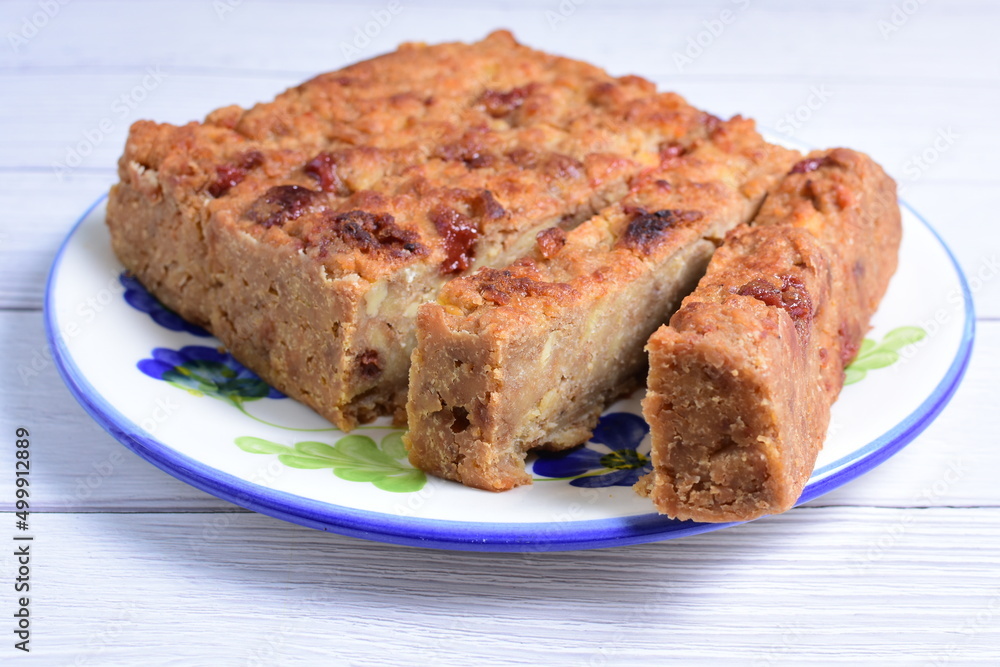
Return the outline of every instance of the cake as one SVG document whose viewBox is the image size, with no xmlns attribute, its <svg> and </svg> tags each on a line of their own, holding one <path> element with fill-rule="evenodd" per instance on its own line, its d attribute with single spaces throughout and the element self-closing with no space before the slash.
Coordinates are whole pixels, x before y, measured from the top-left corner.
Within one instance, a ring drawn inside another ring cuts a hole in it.
<svg viewBox="0 0 1000 667">
<path fill-rule="evenodd" d="M 404 44 L 394 52 L 316 77 L 252 108 L 224 107 L 183 126 L 141 120 L 132 126 L 108 202 L 107 221 L 114 251 L 125 266 L 161 303 L 212 332 L 237 359 L 283 393 L 310 406 L 344 431 L 383 415 L 410 426 L 405 438 L 411 462 L 427 473 L 497 492 L 530 482 L 524 459 L 532 449 L 563 450 L 584 443 L 608 402 L 641 387 L 648 368 L 644 415 L 651 428 L 653 471 L 635 487 L 669 517 L 710 521 L 744 520 L 789 508 L 798 497 L 815 463 L 843 377 L 895 268 L 901 230 L 894 182 L 867 156 L 844 148 L 802 155 L 765 142 L 748 119 L 720 120 L 637 76 L 615 77 L 592 65 L 530 49 L 501 30 L 476 43 Z"/>
<path fill-rule="evenodd" d="M 845 366 L 853 359 L 896 266 L 901 230 L 895 183 L 867 155 L 840 148 L 808 154 L 771 190 L 753 223 L 735 229 L 712 258 L 706 275 L 676 313 L 648 340 L 650 371 L 642 412 L 651 429 L 652 472 L 638 481 L 637 491 L 652 498 L 657 509 L 670 517 L 710 522 L 741 521 L 787 510 L 794 505 L 809 478 L 826 435 L 831 407 L 843 384 Z"/>
<path fill-rule="evenodd" d="M 322 75 L 250 109 L 231 106 L 210 113 L 204 122 L 177 126 L 141 120 L 132 126 L 119 167 L 120 182 L 111 189 L 107 218 L 114 250 L 125 266 L 157 298 L 191 322 L 207 327 L 236 357 L 277 389 L 303 402 L 344 430 L 384 414 L 402 420 L 418 304 L 435 299 L 442 284 L 482 266 L 505 266 L 529 251 L 540 231 L 554 227 L 570 229 L 628 193 L 629 182 L 643 170 L 659 165 L 661 153 L 681 150 L 716 127 L 718 120 L 636 76 L 614 77 L 591 65 L 538 52 L 518 44 L 508 32 L 497 32 L 474 44 L 404 44 L 395 52 Z"/>
<path fill-rule="evenodd" d="M 635 178 L 628 195 L 568 233 L 554 227 L 539 234 L 533 251 L 505 268 L 484 268 L 446 284 L 436 302 L 422 305 L 418 312 L 418 340 L 410 373 L 407 444 L 412 464 L 428 472 L 475 487 L 499 492 L 531 481 L 525 470 L 526 452 L 536 449 L 559 450 L 586 442 L 603 409 L 614 399 L 641 386 L 646 365 L 645 343 L 696 284 L 724 233 L 754 216 L 765 193 L 801 155 L 764 142 L 751 122 L 738 117 L 722 124 L 689 148 L 664 154 L 660 165 Z"/>
</svg>

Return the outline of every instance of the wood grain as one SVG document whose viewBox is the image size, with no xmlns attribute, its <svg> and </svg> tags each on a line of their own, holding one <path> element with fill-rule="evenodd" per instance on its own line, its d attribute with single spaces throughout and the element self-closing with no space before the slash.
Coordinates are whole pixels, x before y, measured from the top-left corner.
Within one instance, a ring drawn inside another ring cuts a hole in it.
<svg viewBox="0 0 1000 667">
<path fill-rule="evenodd" d="M 848 145 L 871 153 L 898 179 L 906 199 L 938 229 L 971 279 L 979 320 L 976 346 L 966 379 L 937 422 L 885 465 L 800 509 L 737 528 L 661 544 L 563 554 L 467 554 L 394 547 L 313 531 L 242 510 L 176 481 L 123 448 L 88 418 L 61 383 L 45 348 L 40 311 L 49 264 L 71 224 L 114 182 L 116 163 L 129 123 L 144 117 L 182 123 L 230 102 L 250 105 L 310 76 L 348 63 L 342 49 L 387 3 L 73 1 L 21 45 L 10 41 L 41 10 L 38 2 L 0 3 L 0 376 L 0 434 L 25 424 L 33 431 L 33 656 L 39 664 L 112 665 L 159 664 L 575 664 L 996 664 L 1000 651 L 1000 456 L 996 380 L 1000 373 L 1000 239 L 993 213 L 1000 176 L 1000 132 L 994 118 L 1000 105 L 1000 43 L 995 36 L 1000 4 L 986 0 L 932 3 L 850 0 L 804 4 L 789 0 L 714 2 L 489 0 L 475 5 L 454 0 L 400 0 L 404 10 L 352 57 L 371 57 L 405 40 L 473 39 L 504 25 L 529 44 L 600 63 L 615 73 L 640 73 L 722 116 L 743 112 L 774 132 L 815 146 Z M 12 438 L 1 438 L 0 522 L 13 525 Z M 691 63 L 677 65 L 691 39 L 709 41 Z M 3 577 L 15 571 L 12 549 L 4 549 Z M 0 664 L 16 653 L 9 642 L 0 645 Z M 71 170 L 62 167 L 73 152 L 87 152 Z M 735 17 L 719 31 L 715 23 L 725 9 Z M 14 602 L 10 593 L 0 599 L 6 614 Z"/>
<path fill-rule="evenodd" d="M 926 509 L 824 508 L 794 510 L 773 520 L 671 542 L 605 550 L 548 554 L 466 554 L 386 546 L 314 531 L 253 514 L 54 514 L 37 518 L 37 580 L 43 584 L 33 602 L 41 654 L 54 664 L 148 664 L 251 664 L 255 656 L 273 652 L 262 664 L 297 664 L 331 659 L 336 664 L 384 665 L 404 659 L 409 664 L 620 664 L 645 663 L 716 664 L 728 658 L 742 664 L 768 664 L 807 656 L 825 662 L 917 664 L 950 659 L 955 665 L 992 657 L 1000 639 L 1000 571 L 991 566 L 1000 554 L 1000 509 Z"/>
</svg>

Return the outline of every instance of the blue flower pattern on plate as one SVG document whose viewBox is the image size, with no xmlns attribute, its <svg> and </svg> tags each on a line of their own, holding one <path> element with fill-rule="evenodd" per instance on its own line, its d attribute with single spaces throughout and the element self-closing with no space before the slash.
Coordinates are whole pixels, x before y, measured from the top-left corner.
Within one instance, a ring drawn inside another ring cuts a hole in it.
<svg viewBox="0 0 1000 667">
<path fill-rule="evenodd" d="M 178 350 L 154 348 L 151 358 L 140 360 L 137 364 L 138 369 L 148 376 L 168 383 L 196 395 L 206 395 L 229 403 L 242 410 L 244 402 L 265 398 L 284 399 L 284 394 L 272 388 L 258 376 L 238 362 L 231 354 L 206 346 L 186 346 Z"/>
<path fill-rule="evenodd" d="M 139 311 L 148 314 L 154 322 L 167 329 L 174 331 L 185 331 L 193 335 L 201 337 L 211 337 L 210 333 L 201 327 L 190 323 L 168 308 L 146 290 L 144 286 L 133 276 L 126 272 L 122 272 L 119 277 L 119 281 L 125 289 L 124 299 L 130 306 Z"/>
<path fill-rule="evenodd" d="M 592 488 L 615 486 L 631 486 L 643 475 L 651 471 L 652 465 L 649 456 L 650 445 L 646 438 L 650 428 L 640 416 L 629 413 L 619 412 L 602 415 L 590 441 L 583 446 L 564 453 L 550 454 L 540 454 L 533 467 L 533 473 L 542 477 L 566 479 L 571 478 L 570 484 L 577 487 Z"/>
</svg>

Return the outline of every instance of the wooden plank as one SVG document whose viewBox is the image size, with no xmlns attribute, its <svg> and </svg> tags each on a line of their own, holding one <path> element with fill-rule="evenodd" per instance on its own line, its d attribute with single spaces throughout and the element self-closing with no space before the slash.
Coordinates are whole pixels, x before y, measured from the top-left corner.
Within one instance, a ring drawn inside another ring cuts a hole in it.
<svg viewBox="0 0 1000 667">
<path fill-rule="evenodd" d="M 424 664 L 664 664 L 714 664 L 735 656 L 741 664 L 862 662 L 866 664 L 961 664 L 994 659 L 1000 646 L 999 509 L 932 509 L 914 513 L 895 509 L 829 508 L 796 510 L 772 520 L 671 542 L 588 552 L 537 554 L 467 554 L 393 547 L 313 531 L 257 515 L 63 514 L 34 516 L 32 522 L 32 653 L 47 664 L 290 664 L 304 661 L 373 666 L 403 661 Z M 7 554 L 5 570 L 15 565 Z"/>
<path fill-rule="evenodd" d="M 995 389 L 1000 363 L 1000 282 L 993 274 L 976 289 L 980 333 L 972 366 L 952 404 L 921 437 L 883 466 L 806 507 L 742 527 L 668 543 L 568 554 L 464 554 L 393 547 L 325 534 L 242 511 L 175 480 L 125 450 L 82 413 L 47 361 L 38 312 L 0 312 L 0 429 L 26 423 L 36 436 L 31 601 L 34 657 L 43 664 L 457 664 L 878 664 L 995 664 L 1000 651 L 1000 498 Z M 114 181 L 114 167 L 129 123 L 142 116 L 183 123 L 219 105 L 260 101 L 310 75 L 392 48 L 403 39 L 471 39 L 504 25 L 529 44 L 594 61 L 618 73 L 640 73 L 721 115 L 742 112 L 783 134 L 790 114 L 804 116 L 790 134 L 813 146 L 845 144 L 870 152 L 900 180 L 906 198 L 937 227 L 971 276 L 992 270 L 1000 244 L 990 212 L 1000 173 L 1000 133 L 994 120 L 999 84 L 995 31 L 1000 4 L 987 0 L 942 3 L 841 0 L 811 4 L 774 0 L 722 2 L 639 0 L 493 0 L 475 5 L 457 0 L 402 0 L 403 11 L 353 55 L 341 50 L 388 0 L 369 3 L 73 0 L 17 50 L 8 41 L 42 6 L 27 0 L 0 4 L 4 42 L 0 57 L 0 309 L 38 309 L 49 261 L 72 221 Z M 60 181 L 52 165 L 81 144 L 89 154 Z M 112 108 L 159 65 L 163 81 Z M 698 38 L 709 42 L 691 63 L 680 66 L 674 58 Z M 725 8 L 740 13 L 716 35 L 703 35 Z M 933 143 L 950 128 L 958 137 L 939 152 Z M 16 571 L 12 549 L 0 555 L 5 573 Z M 11 485 L 2 485 L 0 508 L 11 508 Z M 899 29 L 881 35 L 879 21 L 897 21 Z M 21 367 L 40 363 L 39 374 L 22 377 Z M 11 461 L 12 441 L 3 439 L 4 461 Z M 818 86 L 828 99 L 810 108 Z"/>
<path fill-rule="evenodd" d="M 111 73 L 89 72 L 84 77 L 77 72 L 38 73 L 32 76 L 0 72 L 0 87 L 13 99 L 27 100 L 27 105 L 4 105 L 0 110 L 0 121 L 5 130 L 0 136 L 0 168 L 10 171 L 25 169 L 56 177 L 51 182 L 55 188 L 81 172 L 115 172 L 131 123 L 146 118 L 178 124 L 201 119 L 214 108 L 231 104 L 250 106 L 259 101 L 270 99 L 289 86 L 299 83 L 304 77 L 271 78 L 188 74 L 178 74 L 166 64 L 156 66 L 136 64 Z M 66 114 L 63 101 L 68 97 L 74 100 L 74 114 Z"/>
<path fill-rule="evenodd" d="M 32 506 L 35 511 L 95 510 L 112 508 L 134 510 L 167 508 L 175 509 L 219 509 L 229 505 L 163 473 L 122 446 L 93 421 L 74 400 L 58 375 L 45 340 L 40 312 L 0 311 L 0 339 L 4 348 L 0 360 L 0 423 L 4 434 L 12 434 L 17 427 L 28 428 L 32 436 Z M 0 492 L 0 508 L 13 509 L 15 487 L 6 483 Z M 12 436 L 3 438 L 4 459 L 8 462 L 14 461 L 14 440 Z"/>
<path fill-rule="evenodd" d="M 15 52 L 7 48 L 0 63 L 10 67 L 119 67 L 125 64 L 173 64 L 180 67 L 211 67 L 258 72 L 309 72 L 333 68 L 350 60 L 383 52 L 408 39 L 435 41 L 476 38 L 497 27 L 510 27 L 526 42 L 578 57 L 601 60 L 613 71 L 633 70 L 636 63 L 652 63 L 677 76 L 811 76 L 818 71 L 861 77 L 950 81 L 980 81 L 988 78 L 982 55 L 992 47 L 998 6 L 986 0 L 959 3 L 921 3 L 895 20 L 898 30 L 880 31 L 880 21 L 893 23 L 893 4 L 850 0 L 826 3 L 806 11 L 792 3 L 737 0 L 709 5 L 693 0 L 678 2 L 592 0 L 561 5 L 556 1 L 538 3 L 527 0 L 469 4 L 456 0 L 408 0 L 397 17 L 374 29 L 367 45 L 359 38 L 358 55 L 342 53 L 341 43 L 350 43 L 387 3 L 249 2 L 78 2 L 67 6 Z M 32 3 L 6 6 L 4 25 L 18 26 L 37 9 Z M 703 46 L 690 65 L 679 69 L 673 55 L 687 50 L 690 39 Z M 723 9 L 733 13 L 728 23 L 721 25 Z"/>
<path fill-rule="evenodd" d="M 0 227 L 0 308 L 41 309 L 49 268 L 60 245 L 73 224 L 116 180 L 114 172 L 96 173 L 78 173 L 60 184 L 51 173 L 16 173 L 0 173 Z"/>
</svg>

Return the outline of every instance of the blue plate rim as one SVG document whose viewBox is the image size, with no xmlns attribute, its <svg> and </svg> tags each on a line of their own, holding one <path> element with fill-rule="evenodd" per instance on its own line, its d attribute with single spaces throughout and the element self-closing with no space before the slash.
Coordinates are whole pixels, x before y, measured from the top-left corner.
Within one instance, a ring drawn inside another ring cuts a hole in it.
<svg viewBox="0 0 1000 667">
<path fill-rule="evenodd" d="M 673 520 L 655 513 L 585 521 L 525 523 L 485 523 L 405 517 L 335 505 L 256 485 L 204 464 L 157 441 L 108 403 L 89 383 L 74 362 L 58 330 L 53 302 L 53 288 L 66 248 L 82 224 L 108 198 L 105 193 L 86 209 L 60 244 L 47 279 L 43 311 L 45 333 L 57 369 L 76 400 L 97 423 L 122 444 L 168 474 L 210 494 L 250 510 L 304 526 L 348 536 L 406 546 L 467 551 L 498 552 L 547 552 L 603 548 L 679 538 L 729 527 L 737 523 L 712 524 Z M 931 233 L 948 256 L 960 282 L 966 314 L 962 337 L 955 358 L 933 392 L 909 415 L 876 440 L 813 473 L 823 476 L 807 485 L 797 505 L 808 502 L 852 480 L 888 459 L 922 432 L 949 402 L 967 370 L 975 336 L 974 302 L 965 275 L 950 248 L 932 226 L 906 202 L 900 201 Z"/>
</svg>

